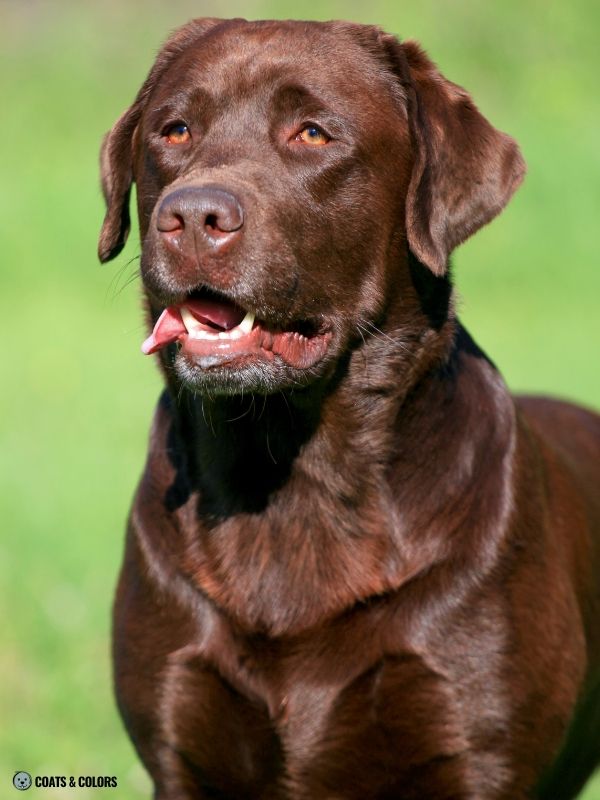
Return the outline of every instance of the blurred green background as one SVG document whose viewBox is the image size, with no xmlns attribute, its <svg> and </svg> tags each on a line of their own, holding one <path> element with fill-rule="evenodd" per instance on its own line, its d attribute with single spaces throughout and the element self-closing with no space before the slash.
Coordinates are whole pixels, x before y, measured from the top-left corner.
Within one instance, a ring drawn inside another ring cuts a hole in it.
<svg viewBox="0 0 600 800">
<path fill-rule="evenodd" d="M 1 191 L 0 196 L 0 296 L 5 365 L 0 418 L 0 602 L 3 606 L 0 657 L 0 797 L 13 796 L 12 775 L 17 768 L 41 775 L 117 775 L 120 789 L 103 791 L 122 800 L 149 798 L 149 782 L 135 758 L 113 705 L 109 662 L 109 616 L 129 502 L 144 460 L 147 429 L 160 384 L 154 364 L 138 352 L 143 333 L 136 271 L 139 246 L 135 232 L 120 259 L 102 268 L 95 260 L 96 239 L 103 212 L 97 174 L 97 154 L 101 136 L 132 99 L 167 31 L 195 16 L 342 18 L 378 24 L 402 37 L 419 38 L 447 76 L 470 89 L 485 115 L 519 140 L 530 168 L 527 181 L 504 214 L 454 255 L 464 321 L 516 390 L 554 393 L 600 407 L 599 340 L 600 95 L 598 91 L 600 10 L 597 0 L 475 2 L 471 0 L 422 0 L 400 4 L 345 2 L 296 3 L 289 0 L 208 3 L 173 0 L 169 3 L 105 0 L 101 3 L 0 0 Z M 32 789 L 28 797 L 86 799 L 101 790 Z M 586 800 L 600 800 L 599 777 L 580 796 Z"/>
</svg>

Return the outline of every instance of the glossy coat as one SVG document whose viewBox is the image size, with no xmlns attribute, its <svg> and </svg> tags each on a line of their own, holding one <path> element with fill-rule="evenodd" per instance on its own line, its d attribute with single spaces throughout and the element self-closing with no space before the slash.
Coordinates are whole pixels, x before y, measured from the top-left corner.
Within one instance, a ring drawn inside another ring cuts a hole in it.
<svg viewBox="0 0 600 800">
<path fill-rule="evenodd" d="M 133 505 L 115 606 L 114 654 L 116 694 L 126 727 L 155 785 L 155 799 L 370 800 L 561 800 L 574 797 L 600 759 L 600 418 L 587 410 L 545 398 L 512 398 L 498 372 L 457 321 L 447 258 L 454 247 L 499 213 L 523 178 L 524 166 L 515 142 L 483 119 L 465 91 L 445 79 L 415 43 L 402 43 L 374 28 L 341 23 L 256 23 L 195 20 L 174 34 L 164 47 L 137 98 L 104 141 L 101 169 L 108 210 L 99 245 L 103 261 L 117 255 L 127 236 L 129 187 L 136 180 L 143 246 L 142 266 L 149 322 L 201 282 L 278 325 L 315 316 L 334 333 L 326 358 L 304 375 L 276 365 L 256 374 L 181 377 L 174 369 L 174 345 L 159 354 L 166 385 L 152 427 L 147 464 Z M 155 219 L 162 198 L 175 188 L 216 183 L 239 199 L 246 215 L 243 232 L 226 252 L 173 255 L 162 247 Z M 191 148 L 165 151 L 157 142 L 161 110 L 179 103 L 176 113 L 193 117 Z M 295 151 L 289 134 L 313 112 L 337 132 L 325 151 Z"/>
</svg>

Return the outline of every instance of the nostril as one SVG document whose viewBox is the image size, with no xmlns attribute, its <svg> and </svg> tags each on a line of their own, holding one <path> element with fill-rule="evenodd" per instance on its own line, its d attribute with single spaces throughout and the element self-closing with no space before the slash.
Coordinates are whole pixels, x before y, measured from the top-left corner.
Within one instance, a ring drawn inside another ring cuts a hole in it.
<svg viewBox="0 0 600 800">
<path fill-rule="evenodd" d="M 184 218 L 178 214 L 173 214 L 173 223 L 171 228 L 169 231 L 170 233 L 174 233 L 183 231 L 185 227 Z"/>
<path fill-rule="evenodd" d="M 183 216 L 174 212 L 166 214 L 159 214 L 157 225 L 158 229 L 161 233 L 172 234 L 176 234 L 181 232 L 185 229 L 185 224 Z"/>
<path fill-rule="evenodd" d="M 218 224 L 217 214 L 210 214 L 206 216 L 205 223 L 205 227 L 209 229 L 212 232 L 217 230 L 221 230 Z"/>
<path fill-rule="evenodd" d="M 227 239 L 231 239 L 240 229 L 243 223 L 242 214 L 230 213 L 230 208 L 208 213 L 204 216 L 204 231 L 209 240 L 220 241 Z"/>
</svg>

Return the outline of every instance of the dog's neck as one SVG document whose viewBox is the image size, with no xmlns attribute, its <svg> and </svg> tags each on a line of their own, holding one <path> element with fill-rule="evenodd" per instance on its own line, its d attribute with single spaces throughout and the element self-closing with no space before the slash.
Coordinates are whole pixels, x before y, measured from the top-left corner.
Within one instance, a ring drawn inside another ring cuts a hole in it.
<svg viewBox="0 0 600 800">
<path fill-rule="evenodd" d="M 332 372 L 304 388 L 263 397 L 200 397 L 173 385 L 157 417 L 151 457 L 152 496 L 156 496 L 158 475 L 174 535 L 161 545 L 170 549 L 173 566 L 244 628 L 278 634 L 298 632 L 314 626 L 363 601 L 415 583 L 418 576 L 457 558 L 466 573 L 475 558 L 480 574 L 485 553 L 499 546 L 512 504 L 509 485 L 498 477 L 509 476 L 514 438 L 514 406 L 499 375 L 454 317 L 450 278 L 437 277 L 414 260 L 400 265 L 385 296 L 392 298 L 376 324 L 361 325 Z M 489 529 L 472 529 L 470 519 L 489 519 Z"/>
<path fill-rule="evenodd" d="M 364 493 L 364 485 L 374 482 L 373 469 L 379 474 L 397 455 L 403 403 L 426 373 L 445 368 L 449 340 L 454 339 L 454 325 L 450 323 L 442 334 L 427 332 L 413 333 L 413 342 L 382 331 L 371 335 L 337 365 L 335 372 L 307 387 L 266 395 L 204 397 L 179 391 L 174 409 L 177 421 L 176 434 L 185 456 L 187 478 L 200 497 L 199 512 L 209 526 L 239 513 L 261 513 L 273 501 L 279 490 L 300 473 L 317 488 L 345 501 L 349 507 L 356 507 Z"/>
<path fill-rule="evenodd" d="M 369 597 L 380 596 L 450 558 L 458 557 L 465 566 L 476 556 L 481 567 L 481 549 L 497 547 L 511 506 L 510 487 L 497 480 L 512 455 L 514 420 L 512 401 L 495 369 L 459 325 L 450 319 L 439 333 L 423 332 L 420 342 L 403 349 L 384 336 L 373 339 L 353 352 L 341 375 L 303 391 L 260 398 L 209 400 L 184 396 L 170 401 L 168 450 L 175 470 L 165 498 L 175 520 L 181 513 L 185 538 L 178 556 L 179 568 L 221 607 L 246 628 L 275 634 L 305 630 Z M 483 502 L 489 510 L 490 530 L 470 530 L 469 521 Z M 301 563 L 322 564 L 321 568 L 304 570 Z"/>
</svg>

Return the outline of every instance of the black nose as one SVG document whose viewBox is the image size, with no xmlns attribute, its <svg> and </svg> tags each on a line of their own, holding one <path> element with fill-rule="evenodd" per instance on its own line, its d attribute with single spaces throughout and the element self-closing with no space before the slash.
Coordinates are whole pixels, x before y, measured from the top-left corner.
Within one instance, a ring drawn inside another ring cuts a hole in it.
<svg viewBox="0 0 600 800">
<path fill-rule="evenodd" d="M 241 237 L 244 220 L 243 210 L 239 201 L 234 195 L 222 188 L 211 186 L 198 187 L 190 186 L 178 188 L 164 197 L 159 208 L 157 218 L 157 229 L 163 236 L 166 244 L 179 248 L 189 245 L 201 249 L 224 249 Z"/>
</svg>

